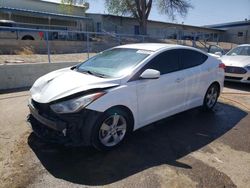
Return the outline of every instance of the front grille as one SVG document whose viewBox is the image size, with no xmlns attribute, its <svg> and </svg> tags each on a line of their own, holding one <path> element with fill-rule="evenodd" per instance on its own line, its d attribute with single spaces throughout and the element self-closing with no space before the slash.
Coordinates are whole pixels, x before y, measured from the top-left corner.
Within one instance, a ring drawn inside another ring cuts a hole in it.
<svg viewBox="0 0 250 188">
<path fill-rule="evenodd" d="M 225 76 L 225 79 L 236 80 L 241 80 L 243 78 L 241 77 L 237 77 Z"/>
<path fill-rule="evenodd" d="M 226 66 L 225 71 L 227 73 L 243 74 L 245 74 L 246 72 L 248 71 L 243 68 L 241 67 L 230 66 Z"/>
</svg>

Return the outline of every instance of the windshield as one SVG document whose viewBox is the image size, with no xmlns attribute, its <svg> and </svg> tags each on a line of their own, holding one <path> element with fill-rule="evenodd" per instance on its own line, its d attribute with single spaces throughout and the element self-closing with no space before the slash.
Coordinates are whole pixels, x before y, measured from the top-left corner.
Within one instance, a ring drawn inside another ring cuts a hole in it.
<svg viewBox="0 0 250 188">
<path fill-rule="evenodd" d="M 80 72 L 84 72 L 98 76 L 103 77 L 119 77 L 127 74 L 138 64 L 148 56 L 150 55 L 151 51 L 140 50 L 136 49 L 119 48 L 116 48 L 102 52 L 79 65 L 76 69 Z"/>
<path fill-rule="evenodd" d="M 250 46 L 239 46 L 241 47 L 237 47 L 229 51 L 226 55 L 231 56 L 235 56 L 239 55 L 246 56 L 250 56 Z"/>
</svg>

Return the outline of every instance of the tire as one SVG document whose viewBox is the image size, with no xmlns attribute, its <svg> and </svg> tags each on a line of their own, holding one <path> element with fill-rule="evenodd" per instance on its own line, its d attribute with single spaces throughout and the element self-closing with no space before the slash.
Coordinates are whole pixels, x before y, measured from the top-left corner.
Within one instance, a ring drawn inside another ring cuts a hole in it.
<svg viewBox="0 0 250 188">
<path fill-rule="evenodd" d="M 107 151 L 115 148 L 122 144 L 132 130 L 132 122 L 127 112 L 118 108 L 114 108 L 104 112 L 104 114 L 100 118 L 95 125 L 93 129 L 91 138 L 92 142 L 92 145 L 97 149 L 101 151 Z"/>
<path fill-rule="evenodd" d="M 219 86 L 217 84 L 213 84 L 211 85 L 210 85 L 205 95 L 203 103 L 203 109 L 207 111 L 208 111 L 212 110 L 215 105 L 217 102 L 219 95 Z"/>
<path fill-rule="evenodd" d="M 25 35 L 21 40 L 34 40 L 34 37 L 33 37 L 29 35 Z"/>
</svg>

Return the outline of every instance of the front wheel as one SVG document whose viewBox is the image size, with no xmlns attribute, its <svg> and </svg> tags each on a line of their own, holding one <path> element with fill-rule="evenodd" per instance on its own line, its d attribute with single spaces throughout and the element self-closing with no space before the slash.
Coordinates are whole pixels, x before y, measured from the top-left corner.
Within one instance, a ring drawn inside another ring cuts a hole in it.
<svg viewBox="0 0 250 188">
<path fill-rule="evenodd" d="M 92 134 L 92 144 L 96 149 L 101 150 L 109 150 L 114 148 L 121 144 L 124 141 L 128 134 L 131 130 L 131 123 L 130 119 L 128 115 L 125 111 L 118 109 L 111 109 L 113 110 L 109 110 L 106 112 L 104 114 L 97 123 L 94 128 Z"/>
<path fill-rule="evenodd" d="M 206 110 L 210 110 L 214 107 L 217 102 L 219 95 L 219 88 L 217 84 L 212 84 L 208 89 L 204 98 L 203 107 Z"/>
</svg>

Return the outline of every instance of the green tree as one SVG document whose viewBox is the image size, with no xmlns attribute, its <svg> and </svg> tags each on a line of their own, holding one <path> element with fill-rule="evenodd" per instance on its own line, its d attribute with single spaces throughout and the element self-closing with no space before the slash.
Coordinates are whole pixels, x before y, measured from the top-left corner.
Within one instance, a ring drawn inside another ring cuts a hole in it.
<svg viewBox="0 0 250 188">
<path fill-rule="evenodd" d="M 109 13 L 117 15 L 127 15 L 132 16 L 138 20 L 140 28 L 140 34 L 147 34 L 147 22 L 152 6 L 156 6 L 157 10 L 158 8 L 159 13 L 164 14 L 168 16 L 173 20 L 175 20 L 176 16 L 176 15 L 180 15 L 183 17 L 187 15 L 188 11 L 192 6 L 189 2 L 188 0 L 106 0 L 105 5 Z"/>
<path fill-rule="evenodd" d="M 86 3 L 88 1 L 84 0 L 61 0 L 61 7 L 60 7 L 62 11 L 69 13 L 73 12 L 72 11 L 72 6 L 77 5 L 82 5 Z"/>
</svg>

